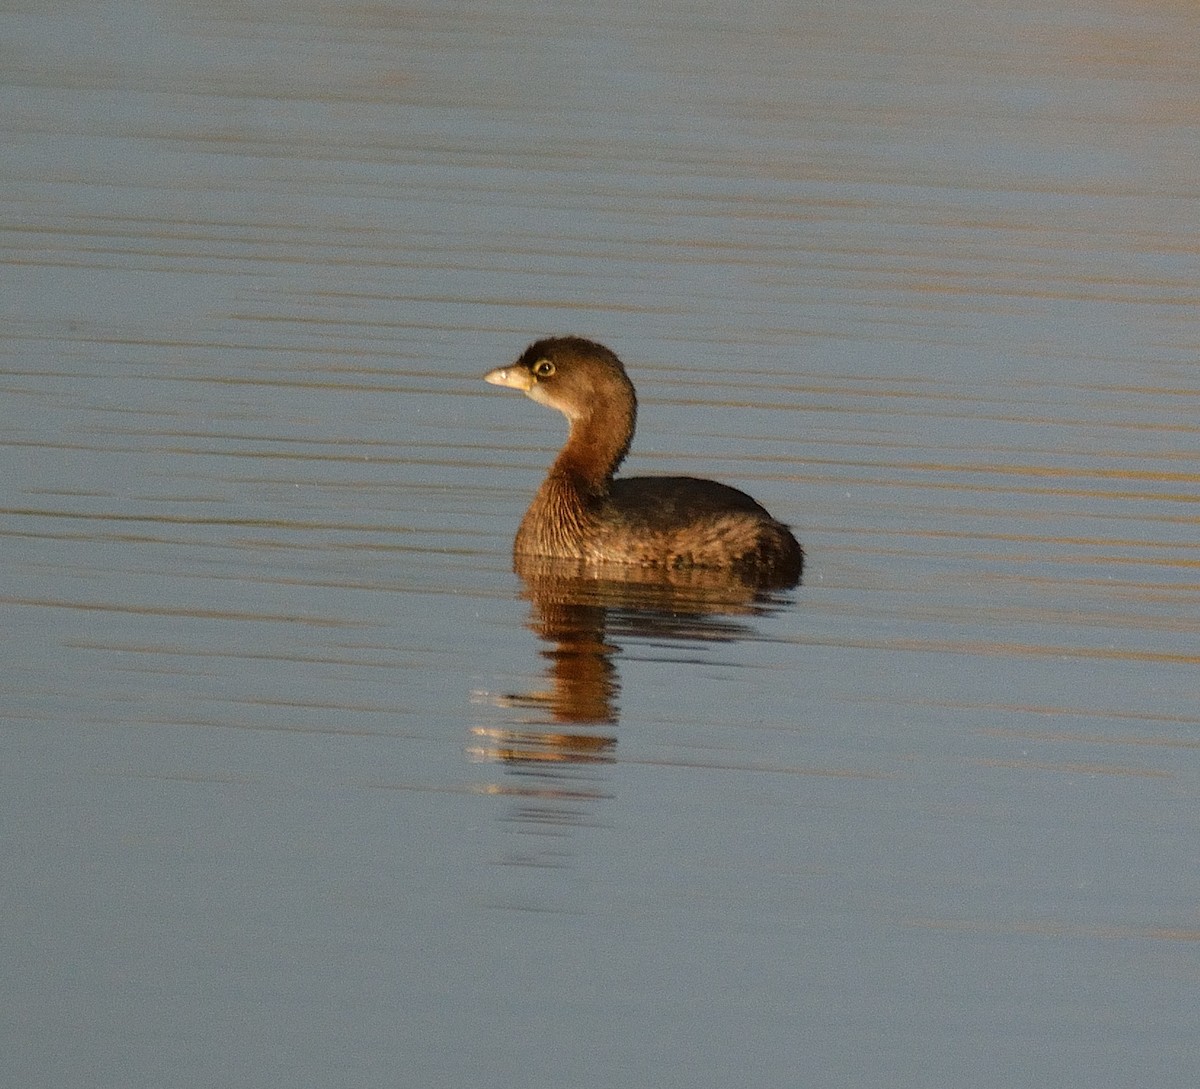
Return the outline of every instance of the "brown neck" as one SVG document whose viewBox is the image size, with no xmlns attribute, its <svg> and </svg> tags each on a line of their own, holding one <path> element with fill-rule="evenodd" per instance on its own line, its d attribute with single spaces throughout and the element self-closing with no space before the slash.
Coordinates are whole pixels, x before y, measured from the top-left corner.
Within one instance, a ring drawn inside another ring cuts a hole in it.
<svg viewBox="0 0 1200 1089">
<path fill-rule="evenodd" d="M 633 435 L 636 417 L 636 404 L 632 401 L 626 404 L 607 405 L 573 420 L 567 441 L 550 469 L 550 476 L 572 481 L 582 490 L 592 495 L 606 494 L 614 474 L 627 452 Z"/>
</svg>

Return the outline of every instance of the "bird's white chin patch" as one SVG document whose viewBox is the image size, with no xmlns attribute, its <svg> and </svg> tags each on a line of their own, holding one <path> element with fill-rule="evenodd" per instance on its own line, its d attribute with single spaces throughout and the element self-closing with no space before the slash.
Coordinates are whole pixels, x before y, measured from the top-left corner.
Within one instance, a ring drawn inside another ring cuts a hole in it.
<svg viewBox="0 0 1200 1089">
<path fill-rule="evenodd" d="M 582 414 L 577 411 L 573 411 L 547 393 L 544 387 L 535 382 L 529 389 L 525 391 L 527 396 L 538 403 L 562 413 L 569 420 L 573 422 Z"/>
</svg>

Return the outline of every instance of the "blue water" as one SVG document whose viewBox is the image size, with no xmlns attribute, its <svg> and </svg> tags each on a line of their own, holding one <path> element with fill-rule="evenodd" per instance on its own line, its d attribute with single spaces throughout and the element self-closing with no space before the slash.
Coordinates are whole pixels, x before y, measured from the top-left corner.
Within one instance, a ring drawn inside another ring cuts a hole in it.
<svg viewBox="0 0 1200 1089">
<path fill-rule="evenodd" d="M 350 8 L 294 1 L 280 5 L 51 5 L 0 14 L 0 179 L 0 655 L 0 848 L 5 876 L 0 928 L 2 1086 L 866 1086 L 1193 1086 L 1200 1063 L 1200 866 L 1198 318 L 1200 15 L 1186 6 L 1005 2 L 977 12 L 949 4 L 560 6 L 531 3 Z M 809 561 L 799 589 L 758 597 L 734 587 L 527 583 L 510 570 L 511 534 L 565 432 L 562 419 L 479 378 L 538 336 L 569 331 L 600 338 L 626 359 L 642 405 L 629 471 L 710 475 L 750 491 L 799 533 Z"/>
</svg>

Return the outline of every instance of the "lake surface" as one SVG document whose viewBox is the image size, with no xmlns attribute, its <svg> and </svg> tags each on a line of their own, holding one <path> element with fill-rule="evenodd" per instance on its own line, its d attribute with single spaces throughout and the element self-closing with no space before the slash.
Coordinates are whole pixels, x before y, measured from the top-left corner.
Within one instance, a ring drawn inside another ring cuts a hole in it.
<svg viewBox="0 0 1200 1089">
<path fill-rule="evenodd" d="M 1193 1087 L 1200 1052 L 1200 8 L 1180 2 L 855 3 L 346 5 L 288 2 L 9 5 L 0 16 L 0 315 L 0 650 L 3 1086 L 610 1086 Z M 541 335 L 592 335 L 622 355 L 640 392 L 640 430 L 626 471 L 709 475 L 750 491 L 801 536 L 809 561 L 798 589 L 760 595 L 710 581 L 520 579 L 511 569 L 511 535 L 566 430 L 561 417 L 479 379 Z"/>
</svg>

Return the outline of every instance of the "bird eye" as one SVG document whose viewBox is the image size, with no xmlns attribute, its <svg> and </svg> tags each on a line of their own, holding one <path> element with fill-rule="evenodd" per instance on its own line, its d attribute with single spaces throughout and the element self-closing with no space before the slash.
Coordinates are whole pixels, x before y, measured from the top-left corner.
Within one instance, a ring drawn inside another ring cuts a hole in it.
<svg viewBox="0 0 1200 1089">
<path fill-rule="evenodd" d="M 554 374 L 556 368 L 553 362 L 544 359 L 537 362 L 533 369 L 535 375 L 539 377 L 548 377 Z"/>
</svg>

